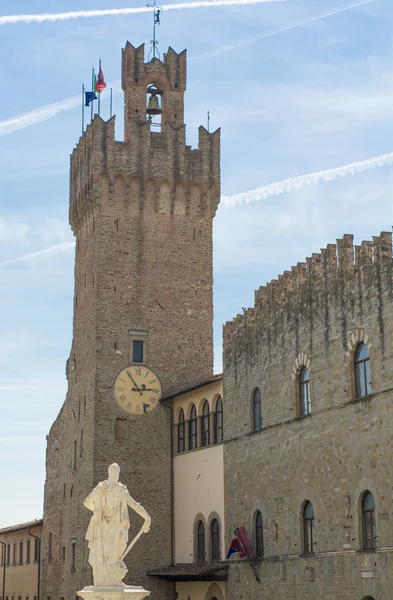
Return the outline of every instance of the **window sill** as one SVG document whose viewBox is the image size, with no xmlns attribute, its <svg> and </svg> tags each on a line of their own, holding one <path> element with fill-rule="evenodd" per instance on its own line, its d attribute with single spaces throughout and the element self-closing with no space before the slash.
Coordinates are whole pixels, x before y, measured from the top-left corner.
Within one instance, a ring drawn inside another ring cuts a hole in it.
<svg viewBox="0 0 393 600">
<path fill-rule="evenodd" d="M 181 452 L 177 452 L 173 453 L 173 456 L 178 456 L 187 454 L 193 452 L 204 450 L 214 447 L 218 446 L 223 445 L 223 442 L 220 443 L 212 444 L 205 446 L 201 446 L 194 449 L 191 449 L 185 450 Z"/>
</svg>

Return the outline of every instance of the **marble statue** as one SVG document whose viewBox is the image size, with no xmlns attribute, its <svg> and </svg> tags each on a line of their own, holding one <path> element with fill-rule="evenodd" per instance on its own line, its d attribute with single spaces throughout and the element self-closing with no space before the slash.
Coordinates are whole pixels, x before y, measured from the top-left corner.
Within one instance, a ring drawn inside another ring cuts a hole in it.
<svg viewBox="0 0 393 600">
<path fill-rule="evenodd" d="M 142 533 L 146 533 L 150 530 L 151 519 L 145 509 L 131 497 L 125 485 L 119 482 L 120 467 L 115 463 L 108 467 L 108 479 L 99 483 L 84 501 L 84 506 L 93 512 L 86 535 L 89 549 L 89 562 L 92 567 L 94 587 L 120 587 L 125 585 L 122 581 L 128 571 L 123 560 Z M 141 530 L 127 548 L 129 526 L 130 526 L 128 507 L 130 507 L 145 520 Z"/>
</svg>

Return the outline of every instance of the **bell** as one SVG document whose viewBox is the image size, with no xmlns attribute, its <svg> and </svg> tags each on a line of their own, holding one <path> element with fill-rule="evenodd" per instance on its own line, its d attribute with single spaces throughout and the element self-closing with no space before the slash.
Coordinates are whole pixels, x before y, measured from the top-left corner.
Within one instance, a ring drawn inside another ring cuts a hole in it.
<svg viewBox="0 0 393 600">
<path fill-rule="evenodd" d="M 157 115 L 162 113 L 162 111 L 160 107 L 158 98 L 156 94 L 152 94 L 149 99 L 148 106 L 146 111 L 148 115 Z"/>
</svg>

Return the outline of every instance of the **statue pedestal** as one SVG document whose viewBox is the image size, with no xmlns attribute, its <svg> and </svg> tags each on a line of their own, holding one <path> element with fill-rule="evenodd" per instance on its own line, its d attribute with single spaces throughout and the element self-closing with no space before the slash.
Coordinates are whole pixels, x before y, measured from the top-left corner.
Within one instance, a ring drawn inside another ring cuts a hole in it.
<svg viewBox="0 0 393 600">
<path fill-rule="evenodd" d="M 82 590 L 77 592 L 77 595 L 86 600 L 142 600 L 150 595 L 150 591 L 146 591 L 142 586 L 123 586 L 87 586 Z"/>
</svg>

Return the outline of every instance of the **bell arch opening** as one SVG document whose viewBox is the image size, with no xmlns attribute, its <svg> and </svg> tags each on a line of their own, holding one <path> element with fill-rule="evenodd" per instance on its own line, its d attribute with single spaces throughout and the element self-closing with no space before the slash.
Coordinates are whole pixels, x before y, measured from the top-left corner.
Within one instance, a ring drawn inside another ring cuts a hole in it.
<svg viewBox="0 0 393 600">
<path fill-rule="evenodd" d="M 146 89 L 146 116 L 150 123 L 150 131 L 154 133 L 161 133 L 162 129 L 162 112 L 163 90 L 159 88 L 154 84 L 150 84 Z"/>
</svg>

